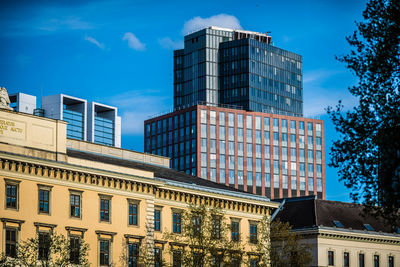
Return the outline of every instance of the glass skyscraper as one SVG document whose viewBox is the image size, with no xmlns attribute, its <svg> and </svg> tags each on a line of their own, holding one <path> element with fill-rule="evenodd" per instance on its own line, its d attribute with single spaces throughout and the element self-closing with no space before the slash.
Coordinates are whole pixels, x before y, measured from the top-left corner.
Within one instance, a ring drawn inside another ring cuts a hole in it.
<svg viewBox="0 0 400 267">
<path fill-rule="evenodd" d="M 271 45 L 271 37 L 266 34 L 248 31 L 225 29 L 212 26 L 185 36 L 184 49 L 174 51 L 174 111 L 145 121 L 144 142 L 145 152 L 170 157 L 171 168 L 205 179 L 256 194 L 274 198 L 315 195 L 319 198 L 325 199 L 325 174 L 324 121 L 303 117 L 302 56 Z"/>
<path fill-rule="evenodd" d="M 254 32 L 210 27 L 185 36 L 185 42 L 184 49 L 174 51 L 174 108 L 179 109 L 198 104 L 226 106 L 250 111 L 265 112 L 293 116 L 303 116 L 302 87 L 302 57 L 296 54 L 271 45 L 271 37 L 266 34 Z"/>
</svg>

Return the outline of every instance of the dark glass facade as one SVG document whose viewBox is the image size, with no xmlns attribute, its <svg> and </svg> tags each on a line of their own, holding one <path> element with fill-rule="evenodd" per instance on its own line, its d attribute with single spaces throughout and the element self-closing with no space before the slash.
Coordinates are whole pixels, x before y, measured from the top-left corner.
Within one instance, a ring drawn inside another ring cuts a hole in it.
<svg viewBox="0 0 400 267">
<path fill-rule="evenodd" d="M 251 111 L 265 112 L 293 116 L 302 116 L 303 112 L 302 91 L 302 59 L 300 55 L 270 45 L 270 37 L 264 34 L 211 27 L 185 36 L 184 49 L 174 51 L 174 108 L 179 109 L 198 104 L 217 105 L 224 105 Z"/>
</svg>

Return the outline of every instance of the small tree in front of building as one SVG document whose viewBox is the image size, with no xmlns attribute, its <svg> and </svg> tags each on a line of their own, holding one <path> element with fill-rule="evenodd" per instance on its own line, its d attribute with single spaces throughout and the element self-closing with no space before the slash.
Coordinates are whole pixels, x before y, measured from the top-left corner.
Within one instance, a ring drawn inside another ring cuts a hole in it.
<svg viewBox="0 0 400 267">
<path fill-rule="evenodd" d="M 228 223 L 224 213 L 220 208 L 214 207 L 210 207 L 203 205 L 189 205 L 188 210 L 181 213 L 181 224 L 180 233 L 172 233 L 168 232 L 164 233 L 164 239 L 170 241 L 171 247 L 171 253 L 174 257 L 178 257 L 183 266 L 238 266 L 242 260 L 244 249 L 243 243 L 239 235 L 232 236 L 230 229 L 232 225 Z M 173 248 L 174 244 L 179 244 Z M 170 265 L 174 265 L 173 261 Z"/>
<path fill-rule="evenodd" d="M 310 266 L 312 260 L 312 256 L 310 250 L 310 246 L 302 242 L 301 241 L 302 236 L 292 231 L 292 228 L 289 223 L 285 223 L 278 220 L 272 222 L 265 216 L 260 225 L 260 235 L 262 239 L 269 240 L 271 242 L 259 242 L 257 245 L 257 250 L 261 252 L 259 261 L 257 266 L 262 267 L 266 266 L 277 267 L 285 267 L 289 266 L 294 267 L 303 267 Z"/>
<path fill-rule="evenodd" d="M 64 236 L 54 232 L 41 235 L 40 233 L 37 238 L 30 238 L 19 243 L 16 249 L 16 257 L 13 258 L 2 255 L 0 259 L 0 266 L 40 266 L 44 267 L 51 266 L 57 266 L 64 267 L 76 265 L 81 266 L 90 266 L 87 258 L 88 254 L 89 246 L 83 239 L 79 239 L 79 249 L 73 248 L 71 241 Z M 73 259 L 70 257 L 76 257 Z"/>
</svg>

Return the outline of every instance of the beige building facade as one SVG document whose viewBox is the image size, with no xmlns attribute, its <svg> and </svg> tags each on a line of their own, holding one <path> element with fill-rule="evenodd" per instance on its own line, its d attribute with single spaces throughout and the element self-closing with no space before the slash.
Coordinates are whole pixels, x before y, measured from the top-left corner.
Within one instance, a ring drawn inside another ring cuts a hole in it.
<svg viewBox="0 0 400 267">
<path fill-rule="evenodd" d="M 252 195 L 229 187 L 193 177 L 170 169 L 168 158 L 85 142 L 66 138 L 66 122 L 0 109 L 0 207 L 0 253 L 13 257 L 18 243 L 29 238 L 45 235 L 54 232 L 67 236 L 72 241 L 82 239 L 90 246 L 88 257 L 91 266 L 125 266 L 132 260 L 129 251 L 145 245 L 148 255 L 153 255 L 156 262 L 162 260 L 168 263 L 173 261 L 168 240 L 163 240 L 163 232 L 175 232 L 180 223 L 179 211 L 186 211 L 190 203 L 210 207 L 220 207 L 227 217 L 240 220 L 239 231 L 244 241 L 250 238 L 250 223 L 259 222 L 279 205 L 264 197 Z M 250 247 L 246 245 L 246 251 L 251 255 Z"/>
<path fill-rule="evenodd" d="M 309 244 L 310 246 L 313 259 L 312 266 L 333 266 L 348 267 L 352 266 L 359 267 L 389 267 L 400 266 L 400 228 L 393 229 L 388 225 L 374 217 L 362 214 L 362 205 L 334 201 L 320 200 L 313 197 L 286 199 L 283 209 L 276 218 L 284 222 L 289 222 L 293 227 L 293 231 L 302 235 L 302 242 Z"/>
</svg>

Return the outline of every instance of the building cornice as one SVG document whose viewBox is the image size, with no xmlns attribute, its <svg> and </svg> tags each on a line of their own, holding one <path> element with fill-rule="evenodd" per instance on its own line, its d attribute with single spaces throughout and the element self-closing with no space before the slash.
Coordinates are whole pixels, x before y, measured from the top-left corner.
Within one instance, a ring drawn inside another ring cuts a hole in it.
<svg viewBox="0 0 400 267">
<path fill-rule="evenodd" d="M 354 241 L 373 243 L 384 244 L 389 244 L 400 245 L 400 235 L 398 234 L 378 232 L 372 232 L 359 230 L 347 229 L 339 229 L 334 227 L 318 226 L 314 226 L 316 227 L 297 229 L 293 229 L 293 231 L 301 235 L 306 239 L 311 238 L 321 238 L 336 239 Z"/>
<path fill-rule="evenodd" d="M 175 186 L 168 185 L 163 181 L 142 177 L 112 173 L 112 172 L 72 165 L 71 164 L 15 155 L 8 153 L 0 152 L 0 171 L 13 176 L 17 175 L 42 182 L 46 182 L 50 179 L 57 183 L 64 183 L 70 186 L 89 188 L 93 187 L 102 188 L 101 191 L 105 192 L 109 191 L 112 192 L 116 190 L 128 194 L 139 194 L 146 198 L 164 199 L 189 204 L 212 206 L 234 211 L 262 215 L 269 215 L 271 209 L 275 208 L 278 204 L 269 201 L 264 202 L 252 200 L 240 197 L 227 197 L 223 195 L 210 192 L 206 194 L 202 191 Z"/>
</svg>

